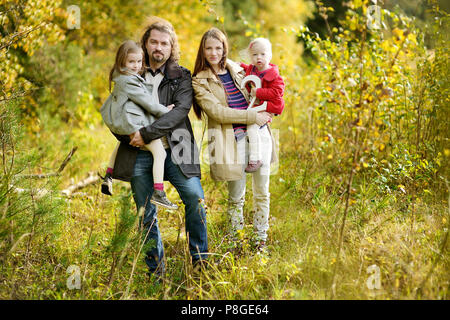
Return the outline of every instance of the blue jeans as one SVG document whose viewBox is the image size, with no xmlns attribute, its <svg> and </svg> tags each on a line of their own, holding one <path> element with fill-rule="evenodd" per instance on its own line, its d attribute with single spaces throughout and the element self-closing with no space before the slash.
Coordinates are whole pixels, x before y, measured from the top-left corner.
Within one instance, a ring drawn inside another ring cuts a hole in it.
<svg viewBox="0 0 450 320">
<path fill-rule="evenodd" d="M 189 241 L 189 249 L 193 262 L 200 259 L 206 259 L 208 249 L 207 240 L 206 211 L 203 203 L 204 193 L 198 177 L 187 178 L 181 171 L 177 165 L 173 163 L 170 154 L 170 149 L 166 149 L 167 156 L 165 160 L 164 169 L 164 180 L 168 180 L 177 190 L 185 206 L 185 226 Z M 136 159 L 133 176 L 131 180 L 131 186 L 136 205 L 138 209 L 145 207 L 145 211 L 143 217 L 144 235 L 148 235 L 144 242 L 151 242 L 150 248 L 146 253 L 145 261 L 149 269 L 150 273 L 162 274 L 165 270 L 164 261 L 164 251 L 157 219 L 157 207 L 149 202 L 153 193 L 153 177 L 152 173 L 153 157 L 150 152 L 140 150 Z"/>
</svg>

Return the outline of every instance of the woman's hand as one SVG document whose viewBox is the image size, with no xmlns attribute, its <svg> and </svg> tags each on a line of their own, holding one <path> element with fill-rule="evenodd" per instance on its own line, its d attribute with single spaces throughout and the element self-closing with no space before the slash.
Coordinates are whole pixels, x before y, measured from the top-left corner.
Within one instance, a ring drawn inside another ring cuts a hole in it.
<svg viewBox="0 0 450 320">
<path fill-rule="evenodd" d="M 272 118 L 270 114 L 264 111 L 265 112 L 258 112 L 256 116 L 256 123 L 258 126 L 262 126 L 271 120 L 271 118 Z"/>
<path fill-rule="evenodd" d="M 170 112 L 174 107 L 176 105 L 172 104 L 170 105 L 167 106 L 167 107 L 169 110 Z"/>
<path fill-rule="evenodd" d="M 145 145 L 145 143 L 143 140 L 141 135 L 139 131 L 135 131 L 137 132 L 130 134 L 130 140 L 131 138 L 130 145 L 131 145 L 135 147 L 141 147 Z"/>
</svg>

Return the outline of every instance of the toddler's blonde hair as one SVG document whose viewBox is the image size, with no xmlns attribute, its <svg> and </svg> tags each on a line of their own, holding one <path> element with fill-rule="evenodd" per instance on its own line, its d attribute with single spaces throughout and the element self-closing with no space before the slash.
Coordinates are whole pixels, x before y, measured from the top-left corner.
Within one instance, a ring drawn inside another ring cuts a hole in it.
<svg viewBox="0 0 450 320">
<path fill-rule="evenodd" d="M 252 48 L 255 44 L 259 44 L 264 46 L 267 50 L 267 52 L 269 55 L 269 60 L 271 60 L 272 56 L 272 45 L 270 41 L 266 38 L 263 38 L 259 37 L 261 38 L 256 38 L 250 42 L 250 43 L 247 49 L 247 53 L 250 58 L 251 56 L 251 52 L 250 52 Z"/>
</svg>

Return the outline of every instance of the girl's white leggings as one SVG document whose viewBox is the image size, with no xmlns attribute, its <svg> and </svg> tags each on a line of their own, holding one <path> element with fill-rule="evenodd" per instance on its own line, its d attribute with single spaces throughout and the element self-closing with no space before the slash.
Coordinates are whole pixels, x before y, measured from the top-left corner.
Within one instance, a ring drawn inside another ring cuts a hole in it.
<svg viewBox="0 0 450 320">
<path fill-rule="evenodd" d="M 163 183 L 164 171 L 164 164 L 166 156 L 166 152 L 160 139 L 155 139 L 148 144 L 143 147 L 148 150 L 152 153 L 154 159 L 153 164 L 153 179 L 154 183 Z M 111 155 L 108 167 L 114 168 L 115 161 L 120 142 L 118 142 L 112 154 Z"/>
</svg>

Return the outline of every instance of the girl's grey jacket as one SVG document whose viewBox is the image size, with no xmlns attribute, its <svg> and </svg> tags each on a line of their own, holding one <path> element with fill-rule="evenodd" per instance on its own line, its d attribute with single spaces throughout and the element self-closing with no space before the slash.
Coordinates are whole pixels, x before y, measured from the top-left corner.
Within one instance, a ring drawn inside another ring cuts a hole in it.
<svg viewBox="0 0 450 320">
<path fill-rule="evenodd" d="M 170 148 L 170 152 L 166 158 L 170 155 L 173 161 L 187 178 L 195 176 L 201 178 L 199 152 L 188 115 L 192 105 L 193 97 L 193 93 L 191 77 L 189 70 L 181 66 L 175 61 L 170 59 L 165 63 L 164 77 L 158 88 L 158 92 L 159 102 L 165 105 L 175 104 L 175 106 L 171 111 L 158 119 L 150 125 L 140 128 L 140 132 L 143 140 L 147 144 L 153 140 L 166 136 Z M 129 143 L 131 138 L 127 135 L 119 135 L 115 134 L 116 138 L 121 141 L 114 165 L 113 178 L 126 181 L 130 181 L 133 175 L 136 158 L 139 148 L 132 147 Z"/>
<path fill-rule="evenodd" d="M 160 104 L 153 98 L 151 93 L 153 88 L 152 84 L 147 84 L 141 76 L 137 75 L 129 75 L 119 74 L 112 79 L 115 84 L 113 91 L 102 106 L 100 110 L 103 119 L 105 123 L 112 132 L 119 135 L 128 135 L 137 131 L 143 127 L 150 125 L 157 119 L 169 111 L 165 106 Z"/>
</svg>

